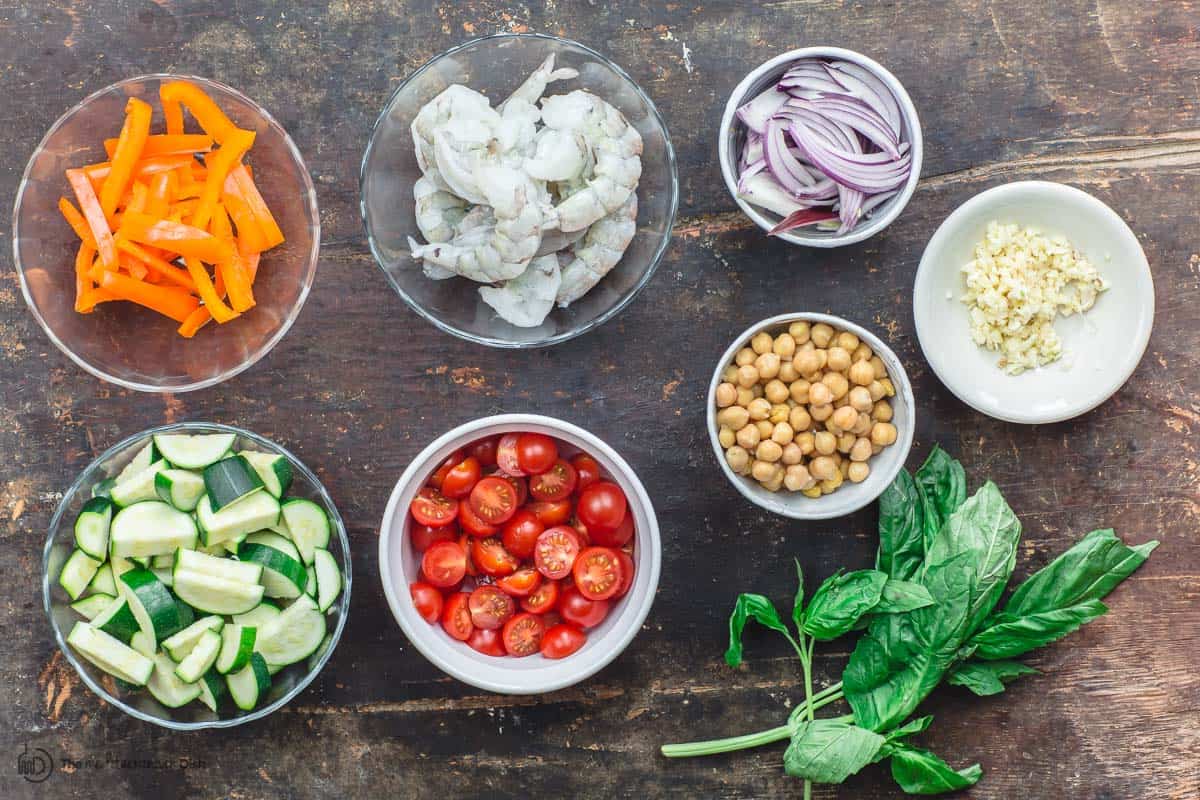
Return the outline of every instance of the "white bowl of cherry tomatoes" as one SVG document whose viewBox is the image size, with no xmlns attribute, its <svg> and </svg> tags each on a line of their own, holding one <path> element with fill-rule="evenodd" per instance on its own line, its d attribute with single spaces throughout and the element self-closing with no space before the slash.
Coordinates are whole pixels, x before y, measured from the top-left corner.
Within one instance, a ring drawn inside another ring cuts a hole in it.
<svg viewBox="0 0 1200 800">
<path fill-rule="evenodd" d="M 413 461 L 395 486 L 382 522 L 379 553 L 383 586 L 390 608 L 411 643 L 435 665 L 461 681 L 486 690 L 511 694 L 535 694 L 557 690 L 584 680 L 615 659 L 639 631 L 653 602 L 661 566 L 660 538 L 652 502 L 631 467 L 606 443 L 575 425 L 542 415 L 510 414 L 484 418 L 457 427 L 433 442 Z"/>
</svg>

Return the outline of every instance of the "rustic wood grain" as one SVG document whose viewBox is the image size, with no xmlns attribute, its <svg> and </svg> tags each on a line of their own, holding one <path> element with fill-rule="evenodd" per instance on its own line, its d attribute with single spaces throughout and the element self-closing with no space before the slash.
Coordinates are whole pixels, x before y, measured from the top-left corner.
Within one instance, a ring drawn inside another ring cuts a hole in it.
<svg viewBox="0 0 1200 800">
<path fill-rule="evenodd" d="M 1195 241 L 1200 192 L 1200 3 L 1109 0 L 912 2 L 508 3 L 356 0 L 207 3 L 127 0 L 0 2 L 0 196 L 10 202 L 31 149 L 57 115 L 87 93 L 122 77 L 153 71 L 195 72 L 235 85 L 273 111 L 298 142 L 319 189 L 324 240 L 316 287 L 293 331 L 262 363 L 218 388 L 181 396 L 132 394 L 94 381 L 52 347 L 25 309 L 11 262 L 8 217 L 0 218 L 0 453 L 0 587 L 0 797 L 13 798 L 96 796 L 234 798 L 519 796 L 798 797 L 799 785 L 782 774 L 779 746 L 739 755 L 670 763 L 656 754 L 659 743 L 772 727 L 800 696 L 795 662 L 768 636 L 749 636 L 748 665 L 734 672 L 722 664 L 725 618 L 736 591 L 754 588 L 782 601 L 793 591 L 792 556 L 814 577 L 868 564 L 875 545 L 873 509 L 824 525 L 787 522 L 749 507 L 719 475 L 703 432 L 703 390 L 727 339 L 755 320 L 794 309 L 833 311 L 872 326 L 889 340 L 911 372 L 919 408 L 914 464 L 937 441 L 961 457 L 973 482 L 994 477 L 1026 525 L 1018 576 L 1036 568 L 1091 528 L 1112 525 L 1131 541 L 1163 540 L 1149 564 L 1111 597 L 1112 613 L 1036 657 L 1040 674 L 984 701 L 943 688 L 926 704 L 938 720 L 921 741 L 957 765 L 980 762 L 986 773 L 971 798 L 1200 798 L 1200 554 L 1196 534 L 1200 513 L 1200 246 Z M 666 115 L 679 156 L 682 202 L 675 240 L 654 281 L 628 310 L 600 330 L 551 350 L 520 353 L 486 350 L 437 333 L 392 294 L 367 253 L 357 210 L 357 163 L 378 109 L 408 71 L 462 39 L 499 30 L 548 32 L 575 38 L 612 56 L 648 90 Z M 133 721 L 85 690 L 56 650 L 40 604 L 40 550 L 60 491 L 92 457 L 121 437 L 166 420 L 211 419 L 249 427 L 290 447 L 327 483 L 350 527 L 357 576 L 350 623 L 333 660 L 309 689 L 274 717 L 230 731 L 179 735 Z M 376 528 L 392 483 L 417 450 L 450 426 L 487 413 L 530 410 L 572 419 L 613 444 L 639 471 L 657 504 L 664 535 L 663 581 L 646 627 L 620 659 L 584 685 L 537 699 L 489 696 L 444 677 L 409 646 L 388 613 L 375 571 Z M 926 368 L 914 336 L 910 292 L 921 249 L 943 217 L 978 190 L 1021 177 L 1077 184 L 1112 205 L 1135 229 L 1154 269 L 1159 319 L 1146 358 L 1127 385 L 1097 411 L 1071 422 L 1032 429 L 985 419 L 961 405 Z M 925 178 L 907 210 L 886 232 L 858 246 L 823 253 L 767 240 L 734 210 L 716 166 L 715 127 L 728 92 L 747 70 L 778 51 L 809 43 L 838 44 L 876 56 L 906 84 L 925 124 Z M 885 798 L 899 795 L 883 769 L 871 767 L 839 788 L 817 788 L 818 798 Z M 44 784 L 28 784 L 16 774 L 16 756 L 26 746 L 51 752 L 59 768 Z M 835 681 L 848 652 L 842 644 L 819 651 L 818 682 Z M 127 770 L 103 761 L 142 755 L 172 763 Z"/>
</svg>

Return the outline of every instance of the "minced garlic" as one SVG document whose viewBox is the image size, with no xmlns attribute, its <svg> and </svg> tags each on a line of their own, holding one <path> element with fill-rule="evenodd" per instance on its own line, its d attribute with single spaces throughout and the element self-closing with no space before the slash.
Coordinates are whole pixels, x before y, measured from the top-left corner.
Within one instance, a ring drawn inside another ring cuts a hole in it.
<svg viewBox="0 0 1200 800">
<path fill-rule="evenodd" d="M 983 240 L 975 247 L 973 260 L 963 267 L 967 289 L 961 300 L 968 305 L 972 338 L 977 345 L 1000 354 L 998 366 L 1011 375 L 1055 361 L 1063 355 L 1062 341 L 1052 325 L 1056 316 L 1087 312 L 1108 285 L 1093 266 L 1062 237 L 1048 237 L 1033 229 L 992 221 Z"/>
</svg>

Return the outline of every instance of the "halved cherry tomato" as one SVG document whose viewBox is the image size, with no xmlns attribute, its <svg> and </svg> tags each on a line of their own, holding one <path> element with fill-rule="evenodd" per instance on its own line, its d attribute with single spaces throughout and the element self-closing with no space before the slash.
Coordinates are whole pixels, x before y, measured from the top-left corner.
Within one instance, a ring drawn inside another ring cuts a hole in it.
<svg viewBox="0 0 1200 800">
<path fill-rule="evenodd" d="M 535 568 L 525 567 L 519 569 L 511 575 L 500 578 L 496 585 L 507 594 L 513 597 L 525 598 L 538 589 L 542 581 L 542 576 Z"/>
<path fill-rule="evenodd" d="M 621 574 L 621 581 L 618 585 L 617 589 L 612 598 L 614 600 L 624 596 L 628 591 L 632 585 L 635 574 L 635 563 L 631 555 L 623 550 L 616 551 L 618 560 L 621 564 L 622 569 Z"/>
<path fill-rule="evenodd" d="M 462 450 L 457 450 L 452 453 L 444 460 L 430 477 L 428 481 L 429 485 L 440 491 L 442 489 L 444 478 L 452 468 L 463 460 L 464 456 Z"/>
<path fill-rule="evenodd" d="M 544 624 L 538 616 L 530 613 L 522 613 L 515 616 L 506 623 L 503 628 L 503 640 L 506 651 L 511 655 L 520 657 L 530 655 L 539 651 L 544 632 Z"/>
<path fill-rule="evenodd" d="M 524 473 L 536 474 L 546 471 L 554 464 L 558 457 L 557 447 L 551 437 L 538 433 L 524 433 L 519 435 L 516 444 L 516 449 L 519 467 Z"/>
<path fill-rule="evenodd" d="M 478 569 L 489 576 L 500 577 L 511 575 L 520 565 L 519 560 L 511 554 L 507 552 L 500 541 L 494 537 L 479 539 L 474 539 L 472 543 L 472 559 Z"/>
<path fill-rule="evenodd" d="M 517 499 L 516 504 L 519 507 L 525 505 L 529 497 L 529 491 L 526 478 L 510 476 L 500 472 L 497 476 L 505 479 L 511 484 L 516 492 Z"/>
<path fill-rule="evenodd" d="M 580 539 L 582 545 L 586 547 L 591 544 L 591 537 L 587 527 L 580 522 L 577 515 L 572 515 L 567 524 L 575 530 Z"/>
<path fill-rule="evenodd" d="M 430 546 L 440 541 L 454 541 L 459 535 L 458 525 L 452 523 L 438 527 L 432 527 L 414 522 L 410 529 L 410 537 L 414 550 L 419 553 L 424 553 Z"/>
<path fill-rule="evenodd" d="M 558 624 L 548 629 L 543 636 L 540 651 L 545 658 L 558 659 L 564 658 L 576 652 L 586 643 L 587 637 L 579 628 L 568 624 Z"/>
<path fill-rule="evenodd" d="M 478 460 L 472 456 L 468 456 L 450 469 L 443 478 L 441 489 L 442 493 L 451 498 L 460 499 L 469 495 L 475 484 L 479 481 L 481 473 L 481 466 Z"/>
<path fill-rule="evenodd" d="M 526 473 L 521 470 L 517 455 L 517 442 L 520 435 L 513 433 L 502 435 L 497 446 L 497 464 L 500 469 L 507 474 L 516 477 L 524 477 Z"/>
<path fill-rule="evenodd" d="M 525 508 L 520 508 L 504 526 L 503 530 L 502 539 L 504 546 L 512 555 L 522 559 L 532 558 L 537 538 L 545 529 L 545 525 L 530 511 Z"/>
<path fill-rule="evenodd" d="M 556 607 L 559 596 L 559 582 L 551 580 L 546 580 L 530 595 L 520 601 L 522 609 L 528 612 L 538 614 L 545 614 Z"/>
<path fill-rule="evenodd" d="M 470 505 L 469 500 L 465 499 L 460 501 L 459 518 L 462 529 L 471 535 L 479 538 L 495 535 L 502 529 L 498 526 L 489 525 L 475 514 Z"/>
<path fill-rule="evenodd" d="M 600 480 L 601 474 L 601 467 L 595 459 L 585 453 L 579 453 L 571 459 L 571 464 L 576 471 L 578 480 L 575 490 L 578 493 Z"/>
<path fill-rule="evenodd" d="M 592 628 L 601 623 L 607 615 L 610 607 L 610 602 L 606 600 L 590 600 L 580 593 L 579 589 L 572 585 L 563 589 L 560 593 L 557 609 L 565 620 L 584 629 Z"/>
<path fill-rule="evenodd" d="M 427 622 L 435 625 L 441 617 L 444 601 L 441 592 L 429 583 L 418 581 L 410 584 L 410 595 L 415 608 L 420 616 Z"/>
<path fill-rule="evenodd" d="M 485 629 L 498 629 L 515 614 L 516 606 L 512 598 L 495 585 L 482 585 L 473 590 L 469 598 L 469 607 L 472 623 L 476 628 Z"/>
<path fill-rule="evenodd" d="M 465 533 L 460 536 L 458 543 L 459 547 L 463 550 L 465 557 L 465 576 L 476 577 L 479 573 L 472 557 L 472 537 Z"/>
<path fill-rule="evenodd" d="M 479 518 L 489 525 L 499 525 L 511 518 L 517 509 L 517 493 L 513 486 L 505 479 L 494 476 L 489 476 L 480 480 L 471 491 L 469 501 L 471 508 Z"/>
<path fill-rule="evenodd" d="M 529 494 L 538 501 L 551 502 L 561 500 L 570 496 L 573 491 L 577 481 L 576 471 L 569 463 L 561 459 L 557 459 L 548 470 L 532 476 L 529 481 Z"/>
<path fill-rule="evenodd" d="M 497 657 L 503 657 L 507 655 L 503 645 L 501 633 L 497 630 L 476 629 L 471 635 L 467 642 L 471 648 L 486 655 Z"/>
<path fill-rule="evenodd" d="M 616 484 L 606 481 L 600 481 L 590 486 L 581 493 L 576 511 L 580 519 L 587 527 L 593 539 L 597 539 L 598 531 L 602 529 L 615 531 L 621 523 L 626 514 L 627 502 L 623 492 Z"/>
<path fill-rule="evenodd" d="M 572 511 L 572 504 L 570 500 L 562 500 L 554 502 L 537 502 L 529 503 L 526 507 L 546 526 L 562 525 L 570 518 Z"/>
<path fill-rule="evenodd" d="M 621 567 L 616 551 L 605 547 L 591 547 L 582 551 L 576 559 L 572 570 L 575 584 L 581 593 L 590 600 L 607 600 L 615 594 L 622 580 Z"/>
<path fill-rule="evenodd" d="M 456 542 L 443 541 L 435 544 L 428 549 L 423 556 L 421 569 L 426 581 L 436 587 L 443 588 L 452 587 L 462 580 L 466 572 L 467 557 L 462 547 Z"/>
<path fill-rule="evenodd" d="M 458 504 L 443 495 L 436 488 L 424 487 L 418 493 L 411 503 L 410 509 L 414 518 L 418 523 L 432 527 L 438 527 L 448 525 L 458 516 Z"/>
<path fill-rule="evenodd" d="M 563 622 L 562 617 L 556 610 L 552 609 L 540 615 L 546 628 L 548 629 Z"/>
<path fill-rule="evenodd" d="M 497 461 L 497 449 L 499 438 L 497 435 L 476 441 L 468 447 L 469 453 L 478 460 L 482 467 L 488 467 L 496 465 Z"/>
<path fill-rule="evenodd" d="M 576 559 L 582 548 L 581 543 L 575 531 L 569 527 L 560 525 L 546 529 L 536 540 L 534 556 L 536 568 L 546 577 L 555 580 L 564 578 L 570 574 Z"/>
<path fill-rule="evenodd" d="M 441 620 L 443 628 L 451 637 L 460 641 L 468 641 L 474 629 L 469 608 L 469 595 L 464 592 L 457 592 L 452 594 L 446 599 Z"/>
<path fill-rule="evenodd" d="M 602 527 L 596 528 L 592 537 L 595 544 L 610 547 L 618 548 L 623 546 L 632 539 L 635 531 L 632 513 L 626 511 L 621 523 L 614 529 Z"/>
</svg>

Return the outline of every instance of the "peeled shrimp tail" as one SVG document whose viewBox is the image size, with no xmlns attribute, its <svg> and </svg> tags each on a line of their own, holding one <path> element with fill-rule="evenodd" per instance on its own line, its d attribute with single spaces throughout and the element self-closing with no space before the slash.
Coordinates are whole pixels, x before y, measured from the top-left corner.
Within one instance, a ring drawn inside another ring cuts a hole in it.
<svg viewBox="0 0 1200 800">
<path fill-rule="evenodd" d="M 572 79 L 578 76 L 578 71 L 572 68 L 566 68 L 554 69 L 555 54 L 551 53 L 534 71 L 498 108 L 502 111 L 509 102 L 514 99 L 520 99 L 535 105 L 544 93 L 548 85 L 553 82 Z"/>
</svg>

